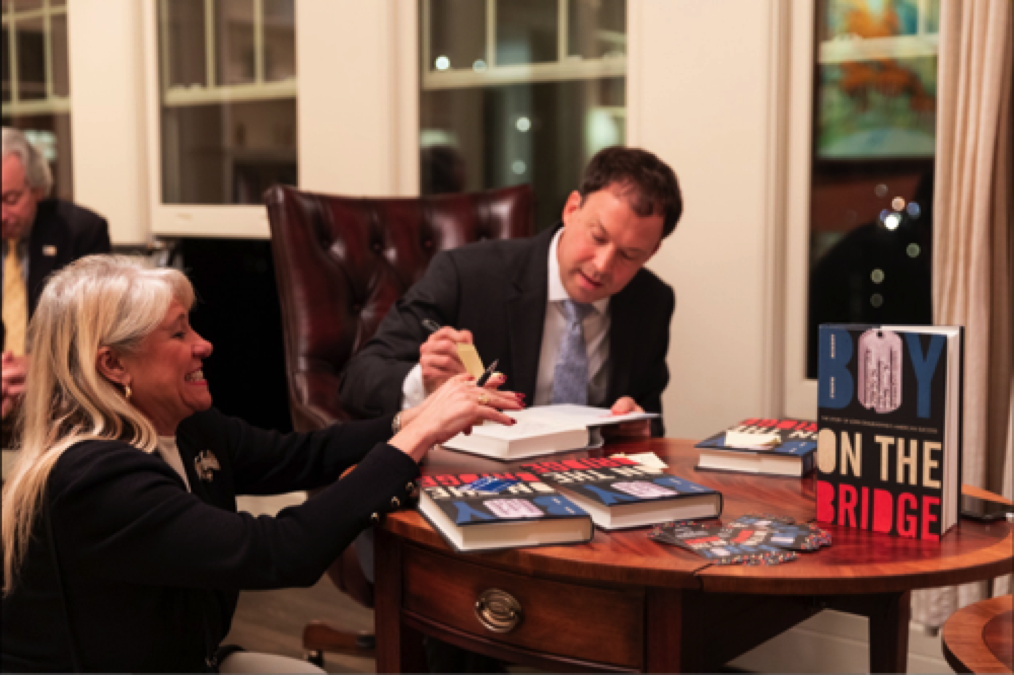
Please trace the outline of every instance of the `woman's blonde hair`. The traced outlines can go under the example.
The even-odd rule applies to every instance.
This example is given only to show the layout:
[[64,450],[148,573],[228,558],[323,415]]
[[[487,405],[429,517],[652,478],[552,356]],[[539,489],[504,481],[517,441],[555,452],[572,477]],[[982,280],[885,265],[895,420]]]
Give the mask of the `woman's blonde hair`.
[[43,503],[48,476],[56,462],[67,449],[84,440],[122,440],[148,453],[156,448],[157,433],[152,423],[127,400],[121,387],[102,376],[96,367],[99,348],[108,347],[119,354],[133,354],[165,318],[173,298],[189,309],[195,300],[192,286],[182,273],[174,269],[157,269],[144,257],[100,255],[80,259],[56,273],[48,282],[28,330],[30,361],[24,398],[16,424],[21,432],[20,451],[2,495],[3,595],[10,593],[31,538],[33,527]]

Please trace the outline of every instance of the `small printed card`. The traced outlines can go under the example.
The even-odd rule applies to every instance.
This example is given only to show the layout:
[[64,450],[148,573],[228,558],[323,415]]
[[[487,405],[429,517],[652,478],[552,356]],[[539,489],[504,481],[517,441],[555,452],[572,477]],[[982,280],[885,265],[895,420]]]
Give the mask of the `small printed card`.
[[748,433],[744,432],[726,431],[724,443],[728,447],[744,449],[765,450],[769,450],[781,444],[780,436],[776,433]]
[[797,551],[813,551],[832,544],[830,534],[818,527],[808,523],[797,523],[791,517],[766,514],[749,514],[725,525],[703,524],[692,521],[669,522],[652,528],[648,537],[661,543],[673,544],[691,551],[719,565],[745,564],[750,565],[773,565],[791,561],[798,557]]
[[457,343],[456,347],[458,355],[467,372],[473,377],[477,379],[483,375],[485,369],[474,345],[465,343]]

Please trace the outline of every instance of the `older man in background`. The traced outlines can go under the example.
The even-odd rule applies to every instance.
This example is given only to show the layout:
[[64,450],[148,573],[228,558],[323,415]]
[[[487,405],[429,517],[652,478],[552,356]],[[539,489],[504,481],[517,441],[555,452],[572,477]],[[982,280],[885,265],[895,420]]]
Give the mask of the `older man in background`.
[[2,168],[3,304],[2,408],[5,441],[9,430],[8,417],[22,391],[27,370],[26,341],[27,326],[48,275],[82,256],[111,252],[107,221],[95,213],[65,201],[49,197],[54,181],[47,161],[19,130],[4,127],[2,131]]

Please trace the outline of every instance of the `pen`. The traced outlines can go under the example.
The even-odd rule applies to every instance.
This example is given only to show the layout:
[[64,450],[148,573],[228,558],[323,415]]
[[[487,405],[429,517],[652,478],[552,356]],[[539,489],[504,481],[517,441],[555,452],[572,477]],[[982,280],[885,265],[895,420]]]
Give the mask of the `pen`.
[[441,329],[441,325],[435,321],[429,318],[423,318],[420,323],[423,327],[431,334],[436,332]]
[[491,376],[495,371],[495,369],[498,364],[498,359],[495,359],[485,371],[476,383],[476,387],[483,387],[487,382]]

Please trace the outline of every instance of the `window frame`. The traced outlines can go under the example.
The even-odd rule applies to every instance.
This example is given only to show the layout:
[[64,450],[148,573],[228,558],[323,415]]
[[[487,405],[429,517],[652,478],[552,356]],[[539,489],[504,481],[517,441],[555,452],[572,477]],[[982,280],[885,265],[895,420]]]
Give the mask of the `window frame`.
[[[834,41],[818,42],[816,3],[791,2],[791,48],[792,52],[788,109],[789,116],[787,201],[784,305],[783,375],[782,392],[784,415],[816,420],[818,380],[807,378],[807,324],[808,318],[811,191],[812,172],[816,162],[847,163],[858,160],[817,159],[813,146],[813,133],[817,118],[817,93],[814,86],[815,72],[822,64],[839,62],[858,57],[869,59],[882,57],[895,58],[938,55],[938,34],[926,31],[927,0],[920,0],[917,34],[845,42],[839,45]],[[876,160],[883,163],[909,163],[927,161],[922,159],[898,158]],[[799,58],[800,53],[810,55],[807,59]]]
[[496,39],[497,29],[496,18],[497,0],[486,0],[486,34],[485,70],[479,72],[466,68],[432,71],[428,65],[433,61],[429,40],[430,34],[431,0],[422,0],[423,10],[420,18],[422,39],[419,67],[422,91],[463,88],[620,77],[627,77],[627,55],[593,59],[574,59],[569,57],[569,15],[568,0],[557,0],[558,31],[557,36],[557,61],[503,66],[496,63]]
[[[2,117],[66,114],[71,113],[71,96],[59,96],[54,93],[53,66],[52,17],[58,15],[68,17],[67,4],[54,6],[50,4],[51,0],[42,0],[42,5],[38,8],[16,11],[13,3],[8,4],[7,9],[2,14],[3,31],[9,31],[8,40],[8,60],[10,72],[11,100],[2,103]],[[26,101],[19,100],[19,86],[17,35],[17,22],[38,19],[43,19],[44,52],[45,58],[45,98]]]
[[[208,76],[207,85],[199,90],[172,92],[167,75],[168,59],[163,58],[169,48],[168,41],[159,39],[165,36],[165,19],[168,6],[167,0],[144,0],[142,16],[147,133],[148,187],[150,210],[150,232],[153,237],[216,237],[265,239],[271,237],[265,206],[256,204],[168,204],[163,201],[162,137],[162,105],[180,106],[260,100],[271,100],[296,97],[298,110],[298,72],[295,78],[276,83],[263,82],[263,50],[255,50],[255,82],[251,84],[215,85],[215,63],[214,26],[206,21],[205,32],[206,65]],[[254,0],[255,23],[263,10],[263,0]],[[213,0],[204,0],[205,16],[213,15]],[[297,132],[297,157],[303,153],[302,132]],[[297,63],[298,59],[299,0],[296,0]],[[263,40],[256,40],[257,30],[255,25],[255,40],[263,48]]]

